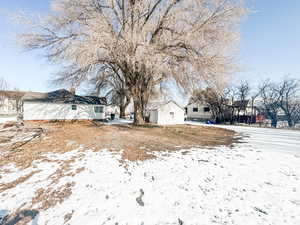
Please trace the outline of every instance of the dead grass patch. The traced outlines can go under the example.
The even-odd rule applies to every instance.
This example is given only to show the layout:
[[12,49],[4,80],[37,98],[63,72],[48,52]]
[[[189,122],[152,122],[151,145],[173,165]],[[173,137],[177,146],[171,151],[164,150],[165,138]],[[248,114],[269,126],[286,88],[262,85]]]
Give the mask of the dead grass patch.
[[63,185],[56,189],[53,189],[52,187],[45,189],[41,188],[37,190],[35,196],[32,200],[32,206],[36,205],[40,206],[36,208],[39,210],[46,210],[57,205],[59,202],[60,204],[72,194],[72,188],[75,184],[75,182],[70,182]]

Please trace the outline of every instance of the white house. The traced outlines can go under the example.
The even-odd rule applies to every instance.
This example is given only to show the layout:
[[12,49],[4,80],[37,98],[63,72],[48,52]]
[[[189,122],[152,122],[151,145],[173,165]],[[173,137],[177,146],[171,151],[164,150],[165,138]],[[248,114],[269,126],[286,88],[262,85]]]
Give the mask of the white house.
[[23,120],[90,120],[105,119],[105,111],[106,99],[93,96],[79,96],[64,89],[63,89],[52,92],[46,93],[29,92],[24,95],[23,99]]
[[211,111],[208,105],[207,105],[203,103],[191,103],[187,105],[186,108],[187,119],[189,120],[193,120],[206,121],[211,119],[212,115]]
[[155,103],[149,104],[148,110],[149,112],[149,121],[150,123],[154,123],[160,125],[168,125],[183,124],[184,122],[184,109],[181,107],[175,102],[171,100],[171,101],[166,102],[162,103]]

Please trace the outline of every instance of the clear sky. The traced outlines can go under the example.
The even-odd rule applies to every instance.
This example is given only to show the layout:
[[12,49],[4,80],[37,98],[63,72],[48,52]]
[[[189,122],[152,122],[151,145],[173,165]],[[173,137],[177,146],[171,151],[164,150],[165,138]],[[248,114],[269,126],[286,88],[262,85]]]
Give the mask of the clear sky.
[[[289,74],[293,77],[300,79],[300,0],[247,0],[253,11],[243,23],[241,28],[242,34],[238,60],[241,67],[241,72],[237,74],[238,78],[248,79],[251,82],[259,83],[262,79],[269,78],[276,80],[285,75]],[[15,33],[23,29],[10,21],[10,15],[19,11],[42,14],[49,11],[49,0],[0,0],[0,77],[4,77],[12,87],[16,87],[22,90],[43,91],[47,91],[53,89],[48,82],[51,75],[57,70],[56,66],[49,64],[46,60],[41,57],[41,53],[33,52],[24,52],[14,41]]]

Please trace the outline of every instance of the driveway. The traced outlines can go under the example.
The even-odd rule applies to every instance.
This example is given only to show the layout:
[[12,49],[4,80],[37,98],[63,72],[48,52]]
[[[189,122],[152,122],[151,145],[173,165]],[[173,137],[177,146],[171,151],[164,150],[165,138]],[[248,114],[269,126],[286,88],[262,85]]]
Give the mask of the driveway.
[[199,125],[206,126],[212,126],[224,128],[233,130],[240,134],[243,138],[242,142],[246,142],[253,147],[262,151],[270,151],[283,152],[293,154],[300,154],[300,131],[294,130],[276,129],[270,128],[266,128],[243,126],[221,125],[208,125],[201,123],[188,121],[187,124]]
[[241,135],[246,137],[247,141],[254,147],[259,149],[263,151],[278,151],[295,154],[300,154],[300,131],[286,130],[282,129],[262,128],[253,127],[233,126],[219,126],[221,127],[231,129],[235,131],[240,133]]

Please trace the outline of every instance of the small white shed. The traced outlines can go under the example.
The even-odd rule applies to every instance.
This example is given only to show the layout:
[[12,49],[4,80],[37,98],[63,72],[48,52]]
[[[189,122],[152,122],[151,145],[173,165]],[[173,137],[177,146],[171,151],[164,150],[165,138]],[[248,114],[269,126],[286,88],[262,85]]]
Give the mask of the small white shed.
[[149,109],[148,107],[149,115],[149,121],[150,123],[154,123],[160,125],[170,125],[183,124],[184,122],[184,109],[175,102],[175,101],[172,100],[167,102],[162,103],[150,104]]
[[63,89],[52,92],[46,93],[29,92],[25,94],[23,98],[23,120],[90,120],[105,119],[105,111],[106,99],[93,96],[79,96],[72,93],[64,89]]

